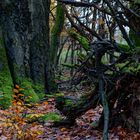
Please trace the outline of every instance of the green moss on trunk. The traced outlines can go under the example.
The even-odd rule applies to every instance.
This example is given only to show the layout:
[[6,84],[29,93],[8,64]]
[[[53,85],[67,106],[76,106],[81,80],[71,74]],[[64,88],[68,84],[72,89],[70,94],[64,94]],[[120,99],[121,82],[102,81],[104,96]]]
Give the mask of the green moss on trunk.
[[56,12],[56,20],[53,27],[51,31],[51,44],[50,53],[50,57],[51,61],[55,64],[54,65],[56,64],[57,54],[58,48],[60,44],[60,35],[63,29],[64,21],[64,10],[62,4],[61,5],[58,1]]
[[85,51],[88,51],[89,49],[89,43],[88,39],[82,36],[73,30],[70,30],[69,33],[70,36],[76,40],[81,44]]
[[[12,90],[14,86],[13,83],[13,82],[8,65],[8,63],[4,46],[1,38],[0,41],[0,107],[5,109],[7,108],[11,105],[13,98],[12,96],[13,92]],[[44,97],[43,90],[42,92],[43,86],[38,84],[39,85],[34,85],[32,84],[32,80],[29,79],[24,77],[20,77],[20,79],[18,75],[18,79],[15,80],[19,82],[17,83],[20,87],[24,89],[23,92],[23,93],[27,99],[28,102],[32,102],[34,103],[39,102],[40,99]]]
[[8,66],[7,58],[6,55],[5,48],[3,46],[2,40],[0,37],[0,107],[5,109],[9,107],[11,105],[12,97],[12,87],[13,85],[12,80]]
[[49,52],[50,59],[48,63],[50,64],[48,64],[50,68],[48,71],[49,72],[47,76],[47,78],[49,81],[47,86],[49,91],[47,92],[56,92],[57,90],[57,85],[55,81],[55,70],[57,63],[57,58],[58,48],[60,45],[60,35],[63,29],[64,21],[64,10],[62,4],[61,5],[58,1],[56,12],[56,20],[53,27],[51,31],[51,46]]
[[24,89],[23,92],[24,95],[26,100],[24,101],[35,103],[39,102],[39,98],[37,94],[33,88],[32,81],[31,80],[26,78],[27,79],[24,79],[20,85],[22,89],[23,88]]

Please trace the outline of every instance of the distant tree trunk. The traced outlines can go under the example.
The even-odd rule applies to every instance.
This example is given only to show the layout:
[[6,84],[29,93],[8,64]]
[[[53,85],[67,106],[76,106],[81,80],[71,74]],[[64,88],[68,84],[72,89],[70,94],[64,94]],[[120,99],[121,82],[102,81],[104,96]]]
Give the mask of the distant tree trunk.
[[[74,52],[75,42],[74,41],[70,42],[72,43],[71,52],[71,65],[74,65]],[[74,72],[74,68],[71,68],[70,73],[70,77],[73,77]]]
[[32,79],[33,83],[38,86],[39,85],[41,91],[38,92],[40,92],[44,91],[46,70],[44,69],[49,69],[48,62],[47,64],[48,59],[49,41],[49,12],[50,0],[24,0],[20,1],[18,0],[14,0],[12,1],[8,1],[0,2],[1,17],[0,17],[5,46],[7,54],[9,65],[10,70],[14,84],[18,84],[21,85],[25,81],[31,81],[27,79]]
[[61,5],[58,1],[56,12],[56,20],[53,27],[51,31],[51,44],[49,56],[50,56],[50,68],[51,68],[50,72],[49,76],[50,75],[48,79],[49,79],[50,83],[49,85],[50,89],[50,91],[55,91],[57,90],[57,86],[54,80],[55,78],[55,73],[57,62],[58,47],[60,46],[60,35],[63,29],[64,21],[64,10],[62,4]]
[[55,64],[53,65],[56,66],[57,58],[58,48],[60,45],[60,35],[63,29],[64,21],[64,12],[63,5],[58,2],[56,12],[56,20],[53,27],[51,31],[51,44],[50,53],[50,57],[51,61]]

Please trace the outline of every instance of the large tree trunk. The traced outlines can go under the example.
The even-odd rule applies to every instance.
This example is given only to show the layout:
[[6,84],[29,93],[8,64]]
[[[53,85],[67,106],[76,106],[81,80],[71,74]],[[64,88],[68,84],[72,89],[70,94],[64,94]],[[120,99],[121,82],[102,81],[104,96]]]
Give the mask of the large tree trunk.
[[39,83],[44,84],[45,80],[45,71],[46,61],[48,61],[48,57],[45,56],[48,56],[49,44],[49,12],[50,6],[49,8],[50,3],[49,0],[31,0],[30,9],[31,17],[31,25],[32,29],[30,47],[30,60],[31,72],[31,76],[34,82],[36,83],[41,82]]
[[[34,82],[35,85],[44,85],[42,87],[44,87],[45,86],[45,93],[48,93],[50,90],[50,79],[49,77],[51,69],[50,68],[51,66],[49,62],[49,52],[50,48],[49,41],[49,14],[50,4],[50,0],[31,0],[30,6],[31,18],[31,25],[32,29],[30,45],[30,59],[31,77]],[[39,91],[37,88],[37,91],[42,92],[44,92],[43,89],[44,88],[40,88]],[[38,86],[36,87],[38,88]],[[39,86],[40,87],[42,86]]]
[[7,55],[9,61],[9,65],[10,69],[14,84],[19,84],[23,77],[30,74],[29,63],[29,44],[28,40],[29,34],[29,29],[31,21],[30,18],[30,14],[27,0],[23,0],[22,2],[15,1],[15,3],[13,3],[8,7],[5,8],[2,15],[1,20],[2,18],[2,31],[4,39],[5,47],[6,47]]
[[[0,3],[1,15],[1,23],[4,40],[6,50],[9,64],[9,66],[13,81],[14,84],[19,84],[17,85],[23,86],[29,90],[26,86],[30,83],[32,87],[31,79],[33,81],[34,85],[36,85],[35,89],[39,88],[40,89],[35,91],[40,92],[44,92],[45,82],[45,73],[46,73],[45,69],[49,69],[47,63],[48,59],[49,41],[49,11],[50,1],[48,0],[30,0],[32,1],[27,0],[17,1],[19,0],[15,0],[11,1],[5,1]],[[36,102],[38,98],[35,94],[34,90],[30,91],[33,92],[35,97]]]

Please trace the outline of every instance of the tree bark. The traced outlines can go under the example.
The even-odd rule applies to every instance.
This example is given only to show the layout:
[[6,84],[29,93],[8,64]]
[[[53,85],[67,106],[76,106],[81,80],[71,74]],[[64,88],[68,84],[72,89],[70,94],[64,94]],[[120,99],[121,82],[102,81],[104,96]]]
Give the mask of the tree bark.
[[12,3],[8,8],[7,6],[5,10],[4,8],[1,18],[2,32],[3,33],[4,41],[7,53],[8,60],[11,73],[14,84],[19,84],[23,77],[30,74],[29,61],[29,52],[29,43],[28,39],[29,35],[29,29],[31,21],[30,20],[30,14],[27,0],[23,0],[22,2],[15,1],[15,3]]
[[[49,45],[49,11],[50,1],[48,0],[30,0],[32,1],[26,0],[19,1],[17,0],[13,0],[9,2],[5,1],[0,3],[1,16],[0,16],[3,35],[6,50],[11,74],[13,81],[14,84],[17,84],[23,86],[23,83],[27,82],[29,85],[29,81],[32,84],[30,81],[33,81],[35,89],[38,93],[43,93],[45,90],[44,91],[47,79],[46,81],[47,76],[46,75],[46,69],[49,69],[48,61],[49,61],[48,57]],[[38,88],[39,86],[39,90],[36,90]]]
[[36,83],[39,83],[44,84],[45,80],[45,67],[48,66],[46,62],[50,60],[48,60],[49,42],[49,12],[50,6],[49,8],[50,2],[49,0],[31,0],[30,6],[31,20],[31,25],[32,29],[30,47],[30,58],[31,76],[32,80]]
[[56,20],[53,27],[51,31],[51,45],[49,54],[49,58],[50,58],[48,62],[49,62],[50,69],[49,72],[48,76],[49,82],[48,86],[49,90],[50,93],[50,91],[52,92],[56,92],[57,90],[57,85],[54,79],[55,79],[55,73],[57,65],[57,59],[58,49],[60,46],[60,35],[63,29],[64,21],[64,10],[62,4],[61,5],[58,1],[57,5],[56,14]]
[[8,66],[8,60],[7,62],[6,52],[4,47],[3,40],[1,33],[1,28],[0,31],[0,107],[1,107],[5,109],[11,105],[12,101],[12,84],[13,86],[12,80]]

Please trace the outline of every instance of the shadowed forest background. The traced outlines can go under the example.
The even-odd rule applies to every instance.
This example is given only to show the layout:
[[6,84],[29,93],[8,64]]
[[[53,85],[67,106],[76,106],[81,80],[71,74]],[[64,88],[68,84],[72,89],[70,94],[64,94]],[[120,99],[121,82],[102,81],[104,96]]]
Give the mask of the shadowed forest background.
[[1,0],[0,3],[0,140],[40,140],[44,139],[49,140],[109,140],[140,140],[140,122],[140,0],[46,0]]

